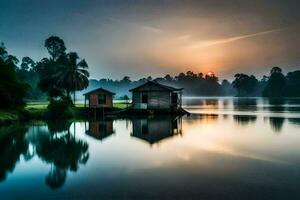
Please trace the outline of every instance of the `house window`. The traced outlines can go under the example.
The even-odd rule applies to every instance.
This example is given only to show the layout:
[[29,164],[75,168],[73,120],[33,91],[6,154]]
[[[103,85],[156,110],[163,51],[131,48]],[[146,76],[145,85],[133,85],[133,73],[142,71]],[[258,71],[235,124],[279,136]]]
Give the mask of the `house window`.
[[143,98],[141,100],[143,101],[141,103],[147,104],[148,102],[148,98],[147,94],[142,94],[141,98]]
[[98,104],[106,104],[106,95],[102,94],[98,94]]

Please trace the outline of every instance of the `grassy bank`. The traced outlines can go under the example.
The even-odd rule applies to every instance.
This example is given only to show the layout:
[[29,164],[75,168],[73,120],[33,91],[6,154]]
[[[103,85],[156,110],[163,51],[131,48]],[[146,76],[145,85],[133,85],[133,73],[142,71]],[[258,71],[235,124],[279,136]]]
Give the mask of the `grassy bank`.
[[[31,119],[38,120],[43,120],[47,118],[47,107],[49,102],[45,101],[41,102],[28,102],[23,110],[19,111],[10,111],[6,110],[4,111],[0,111],[0,124],[6,124],[15,122],[23,120],[33,120]],[[77,119],[83,119],[86,115],[87,108],[84,107],[84,104],[76,104],[74,108],[73,107],[74,114],[74,118]],[[118,102],[113,104],[114,109],[124,109],[127,107],[126,103]]]

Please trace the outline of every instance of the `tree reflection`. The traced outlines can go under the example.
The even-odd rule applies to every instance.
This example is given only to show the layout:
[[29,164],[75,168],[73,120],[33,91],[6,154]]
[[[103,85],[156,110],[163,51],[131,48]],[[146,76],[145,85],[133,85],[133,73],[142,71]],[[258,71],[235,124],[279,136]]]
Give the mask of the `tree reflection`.
[[48,122],[47,120],[48,129],[51,134],[53,134],[60,133],[65,131],[69,131],[70,125],[71,127],[72,121],[70,120],[63,120],[57,121],[53,120],[49,120]]
[[56,165],[51,164],[51,169],[49,173],[46,178],[46,183],[50,188],[55,189],[59,188],[64,185],[67,175],[67,174],[66,170],[59,167],[54,166]]
[[27,126],[16,125],[12,125],[12,126],[0,128],[0,153],[1,151],[0,158],[0,182],[5,180],[7,176],[7,174],[13,172],[14,169],[16,164],[20,159],[21,155],[26,156],[27,158],[28,152],[28,143],[24,137],[27,130]]
[[273,131],[277,133],[280,133],[282,129],[285,119],[286,118],[276,117],[270,117],[269,120],[269,122]]
[[274,112],[282,112],[286,109],[285,108],[284,104],[286,103],[284,99],[278,98],[272,98],[268,99],[268,101],[270,106],[269,107],[269,111]]
[[257,119],[257,117],[256,116],[244,115],[234,115],[233,118],[236,123],[240,125],[247,125],[247,124],[255,122]]
[[300,125],[300,118],[290,118],[287,120],[291,123],[296,125]]
[[36,150],[37,155],[43,160],[50,164],[51,164],[51,170],[46,178],[46,182],[48,186],[54,189],[61,187],[65,182],[68,170],[73,171],[77,171],[80,164],[85,164],[88,160],[89,156],[88,149],[88,145],[86,142],[76,138],[75,135],[70,134],[70,127],[71,123],[65,122],[62,121],[63,125],[57,126],[59,128],[48,126],[50,133],[48,137],[44,137],[40,140]]
[[233,101],[234,110],[239,111],[256,111],[257,109],[257,99],[253,98],[238,98]]

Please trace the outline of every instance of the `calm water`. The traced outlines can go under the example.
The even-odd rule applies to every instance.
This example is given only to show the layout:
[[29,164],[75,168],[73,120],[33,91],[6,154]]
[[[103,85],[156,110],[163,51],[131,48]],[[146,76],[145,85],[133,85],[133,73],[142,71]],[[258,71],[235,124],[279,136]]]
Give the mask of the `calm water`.
[[101,121],[52,122],[10,126],[0,128],[0,199],[140,199],[276,199],[300,199],[300,99],[268,100],[259,98],[255,99],[219,98],[185,98],[185,108],[193,114],[182,118],[165,117],[155,118],[121,119]]

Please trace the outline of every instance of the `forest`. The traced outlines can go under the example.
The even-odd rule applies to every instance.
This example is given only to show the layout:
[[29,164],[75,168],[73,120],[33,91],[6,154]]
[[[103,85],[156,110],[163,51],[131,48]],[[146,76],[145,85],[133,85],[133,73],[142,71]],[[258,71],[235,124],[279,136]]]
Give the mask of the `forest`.
[[190,71],[185,73],[181,73],[176,76],[167,75],[163,77],[153,78],[151,76],[134,81],[127,76],[120,80],[104,79],[97,80],[95,79],[90,79],[88,88],[85,90],[90,90],[99,87],[103,87],[115,92],[117,94],[117,98],[124,98],[125,95],[130,97],[129,89],[133,88],[149,80],[152,80],[175,87],[184,88],[184,96],[227,96],[250,97],[300,97],[300,92],[298,89],[300,86],[300,70],[289,72],[285,75],[283,73],[281,68],[277,67],[272,67],[269,75],[262,76],[262,79],[258,79],[253,75],[248,75],[245,73],[236,73],[232,82],[225,79],[221,81],[219,79],[215,74],[211,73],[205,75],[202,73],[197,73]]

